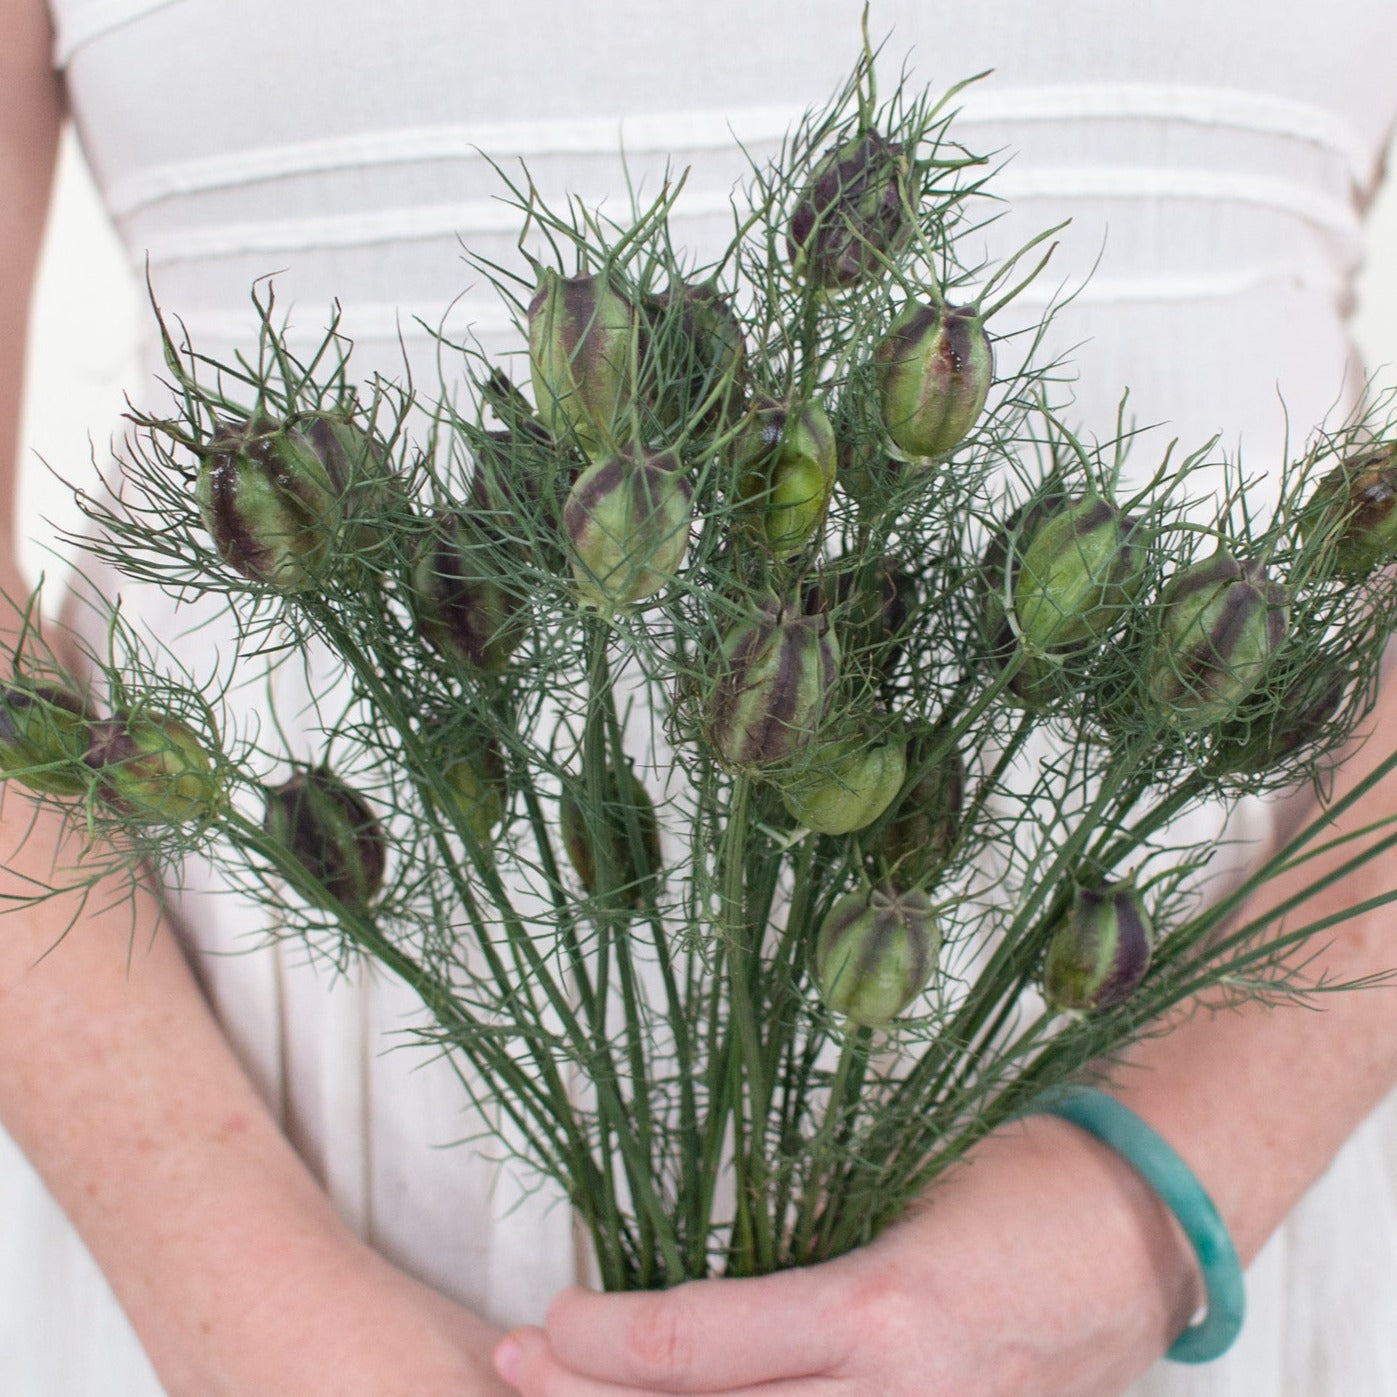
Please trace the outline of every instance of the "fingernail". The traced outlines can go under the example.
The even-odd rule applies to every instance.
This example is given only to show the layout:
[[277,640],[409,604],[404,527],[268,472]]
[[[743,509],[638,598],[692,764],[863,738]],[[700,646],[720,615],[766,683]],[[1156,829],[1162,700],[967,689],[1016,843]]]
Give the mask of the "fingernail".
[[513,1384],[519,1374],[522,1358],[522,1350],[517,1341],[511,1338],[505,1338],[495,1349],[493,1359],[497,1373],[505,1381]]

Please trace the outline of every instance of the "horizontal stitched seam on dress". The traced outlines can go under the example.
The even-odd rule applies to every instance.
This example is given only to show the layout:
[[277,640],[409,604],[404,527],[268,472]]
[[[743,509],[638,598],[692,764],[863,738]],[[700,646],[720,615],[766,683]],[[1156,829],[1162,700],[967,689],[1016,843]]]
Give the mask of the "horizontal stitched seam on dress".
[[[1241,296],[1278,283],[1328,298],[1346,294],[1346,286],[1339,275],[1321,275],[1278,262],[1228,273],[1143,277],[1099,277],[1084,284],[1080,290],[1049,283],[1029,286],[1016,299],[1017,304],[1038,306],[1061,300],[1070,293],[1074,305],[1192,302]],[[431,312],[373,302],[358,303],[346,315],[343,331],[353,341],[415,341],[429,338],[421,324],[437,325],[441,318],[439,308]],[[197,340],[234,344],[246,341],[254,327],[254,315],[250,309],[196,308],[181,313],[180,320]],[[468,333],[484,338],[508,334],[523,336],[502,306],[464,306],[458,301],[439,328],[447,337],[461,338]],[[313,317],[299,326],[293,321],[287,336],[293,344],[303,341],[317,343],[324,333],[324,325]]]
[[[776,147],[800,115],[790,109],[758,107],[730,112],[680,112],[553,121],[441,126],[374,132],[243,150],[196,160],[148,167],[114,182],[107,192],[109,206],[118,217],[169,197],[306,174],[368,166],[473,158],[496,151],[527,159],[554,155],[683,154],[768,143]],[[1367,183],[1375,158],[1346,121],[1320,108],[1263,95],[1215,89],[1105,83],[1101,87],[1078,86],[1008,89],[969,95],[954,128],[986,122],[1112,118],[1146,118],[1223,127],[1246,132],[1303,140],[1342,157],[1352,182]]]
[[[140,242],[153,264],[262,252],[344,247],[458,234],[468,243],[473,235],[516,231],[524,217],[520,210],[494,199],[308,217],[214,224],[134,238],[128,231],[128,242]],[[1356,257],[1362,231],[1355,207],[1302,183],[1230,172],[1104,166],[1041,168],[1030,173],[1009,168],[999,178],[995,191],[1010,202],[1037,199],[1160,199],[1260,206],[1290,216],[1351,241]],[[679,220],[729,212],[730,192],[685,189],[674,209]]]
[[178,0],[89,0],[86,4],[70,5],[60,10],[54,10],[55,34],[52,52],[55,68],[62,69],[67,65],[76,51],[95,40],[153,12],[178,2]]

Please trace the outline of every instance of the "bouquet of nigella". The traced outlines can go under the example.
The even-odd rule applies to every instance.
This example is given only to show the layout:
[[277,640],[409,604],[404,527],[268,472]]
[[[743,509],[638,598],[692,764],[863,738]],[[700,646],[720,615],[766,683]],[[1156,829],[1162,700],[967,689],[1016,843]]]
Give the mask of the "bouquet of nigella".
[[[25,624],[0,696],[0,765],[10,781],[63,808],[90,843],[77,883],[202,852],[286,929],[339,956],[373,957],[421,993],[433,1046],[461,1063],[534,1168],[562,1185],[587,1230],[607,1287],[650,1287],[708,1274],[749,1275],[835,1256],[869,1239],[974,1143],[1041,1094],[1118,1051],[1199,990],[1301,995],[1291,952],[1314,928],[1240,911],[1271,876],[1302,864],[1325,839],[1318,819],[1211,903],[1198,876],[1224,837],[1181,818],[1315,778],[1368,712],[1397,602],[1380,566],[1397,552],[1397,451],[1376,410],[1312,438],[1264,519],[1244,498],[1240,472],[1203,520],[1186,481],[1213,448],[1162,463],[1127,497],[1120,484],[1131,432],[1091,445],[1064,426],[1040,332],[999,333],[996,317],[1036,271],[1047,234],[999,266],[962,261],[993,171],[954,141],[952,103],[900,91],[880,106],[867,51],[842,95],[798,126],[773,167],[753,170],[730,245],[713,265],[690,267],[668,237],[674,186],[622,225],[505,182],[536,257],[531,281],[481,263],[528,336],[529,380],[444,339],[441,357],[474,397],[353,381],[351,351],[332,327],[315,356],[295,358],[262,299],[258,352],[215,364],[161,324],[177,408],[137,415],[113,490],[84,500],[86,550],[131,578],[226,605],[236,639],[216,676],[196,685],[113,605],[82,684]],[[239,733],[225,716],[227,689],[321,653],[324,759],[290,771],[276,721]]]

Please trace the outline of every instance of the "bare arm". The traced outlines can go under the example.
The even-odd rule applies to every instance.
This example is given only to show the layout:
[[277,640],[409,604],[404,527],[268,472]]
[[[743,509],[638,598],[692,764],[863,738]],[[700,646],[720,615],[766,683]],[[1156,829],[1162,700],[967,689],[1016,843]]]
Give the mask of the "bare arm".
[[[355,1397],[462,1397],[496,1390],[484,1357],[494,1336],[488,1325],[390,1268],[345,1229],[250,1085],[215,1024],[170,933],[160,930],[154,900],[141,893],[135,906],[98,894],[60,945],[54,944],[74,909],[52,905],[0,917],[0,1116],[40,1172],[107,1274],[172,1397],[336,1392]],[[0,586],[17,599],[25,590],[11,556],[14,451],[27,308],[62,116],[62,90],[49,65],[49,15],[40,0],[0,0],[0,393]],[[0,896],[50,872],[60,836],[57,820],[34,814],[20,790],[5,790],[0,831]]]

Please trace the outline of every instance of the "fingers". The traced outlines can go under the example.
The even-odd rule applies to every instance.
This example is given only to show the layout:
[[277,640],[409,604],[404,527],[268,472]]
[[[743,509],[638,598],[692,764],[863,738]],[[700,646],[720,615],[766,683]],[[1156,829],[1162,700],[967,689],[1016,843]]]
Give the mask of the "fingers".
[[[831,1373],[846,1355],[845,1325],[837,1313],[840,1290],[828,1266],[751,1279],[692,1282],[666,1292],[602,1295],[575,1289],[564,1292],[551,1306],[544,1331],[518,1331],[528,1345],[537,1342],[550,1360],[578,1377],[601,1385],[593,1389],[577,1387],[576,1397],[615,1392],[703,1393],[766,1391],[769,1385]],[[543,1363],[529,1346],[528,1361]],[[559,1388],[572,1397],[575,1389]]]
[[[496,1367],[500,1376],[524,1397],[667,1397],[674,1389],[625,1385],[576,1373],[564,1366],[551,1352],[544,1331],[537,1329],[520,1329],[510,1334],[496,1349]],[[833,1379],[825,1377],[802,1377],[743,1387],[705,1390],[704,1397],[835,1397],[839,1384]]]

